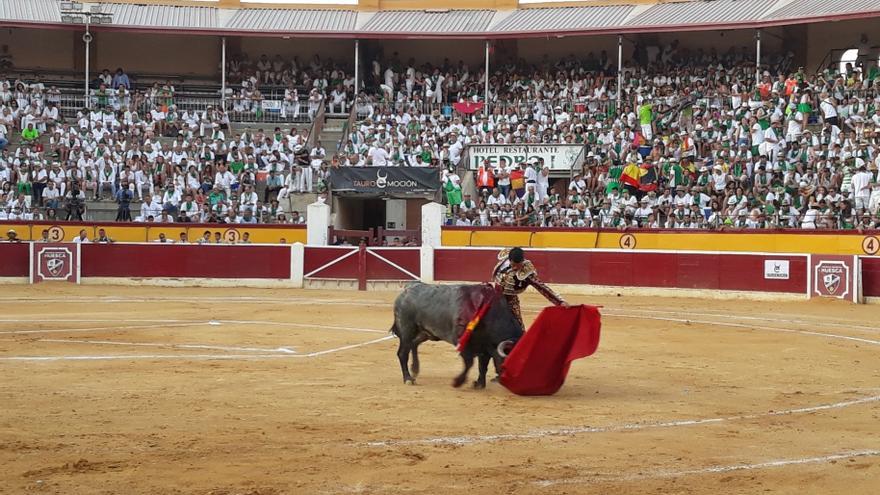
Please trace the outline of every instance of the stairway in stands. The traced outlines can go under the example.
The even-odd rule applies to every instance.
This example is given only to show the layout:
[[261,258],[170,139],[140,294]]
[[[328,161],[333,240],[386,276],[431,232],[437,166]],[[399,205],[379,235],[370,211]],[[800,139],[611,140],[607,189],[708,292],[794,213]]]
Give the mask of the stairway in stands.
[[320,137],[320,140],[326,151],[326,155],[328,159],[336,154],[339,148],[338,145],[341,138],[345,130],[344,128],[348,118],[327,118]]

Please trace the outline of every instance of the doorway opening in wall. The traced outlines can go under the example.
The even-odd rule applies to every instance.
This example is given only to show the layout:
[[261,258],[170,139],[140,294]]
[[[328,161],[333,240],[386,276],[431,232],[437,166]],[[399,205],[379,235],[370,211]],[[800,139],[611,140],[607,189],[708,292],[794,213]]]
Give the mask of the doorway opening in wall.
[[361,230],[372,229],[386,226],[386,201],[380,198],[343,198],[338,199],[338,206],[336,226],[341,229]]
[[[853,48],[845,51],[841,56],[839,66],[839,74],[846,74],[851,71],[855,71],[857,72],[861,70],[856,64],[858,59],[859,49]],[[849,64],[849,68],[847,67]]]

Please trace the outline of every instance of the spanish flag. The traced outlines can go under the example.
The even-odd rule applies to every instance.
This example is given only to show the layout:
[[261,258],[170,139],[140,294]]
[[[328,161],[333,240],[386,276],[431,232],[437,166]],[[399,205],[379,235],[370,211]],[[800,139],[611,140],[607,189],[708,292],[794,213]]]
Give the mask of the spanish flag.
[[634,163],[630,163],[624,169],[621,176],[621,181],[626,185],[634,188],[640,191],[645,192],[654,191],[657,187],[657,174],[654,165],[645,165],[639,166]]

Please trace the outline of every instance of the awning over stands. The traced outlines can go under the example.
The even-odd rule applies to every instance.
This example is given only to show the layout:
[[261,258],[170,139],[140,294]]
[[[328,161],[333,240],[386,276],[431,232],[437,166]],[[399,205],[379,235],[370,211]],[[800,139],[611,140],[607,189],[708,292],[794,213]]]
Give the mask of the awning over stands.
[[[258,8],[226,9],[199,6],[147,5],[116,3],[84,4],[87,10],[95,6],[113,14],[112,22],[96,29],[128,29],[197,34],[234,35],[295,36],[374,39],[391,38],[474,38],[478,39],[539,37],[549,35],[623,34],[641,32],[752,28],[880,16],[880,0],[712,0],[633,5],[526,8],[511,11],[479,10],[422,10],[363,12],[347,9],[268,9]],[[71,27],[61,22],[60,3],[53,0],[0,0],[0,26]]]
[[431,33],[442,34],[461,33],[484,32],[489,30],[495,12],[490,10],[454,10],[450,11],[380,11],[371,16],[362,26],[360,30],[365,32],[382,33]]
[[329,32],[352,32],[356,30],[357,12],[350,10],[317,10],[283,9],[241,9],[234,12],[224,28],[234,32],[252,31],[286,33]]
[[631,6],[599,6],[591,7],[543,8],[516,10],[492,27],[494,31],[507,33],[573,31],[581,29],[608,29],[623,25],[637,7]]

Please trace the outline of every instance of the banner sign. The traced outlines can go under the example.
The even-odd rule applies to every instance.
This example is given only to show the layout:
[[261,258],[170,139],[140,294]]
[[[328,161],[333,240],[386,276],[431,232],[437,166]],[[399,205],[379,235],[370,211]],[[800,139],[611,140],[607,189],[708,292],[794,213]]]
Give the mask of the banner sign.
[[790,277],[790,260],[764,260],[764,279],[777,279],[788,280]]
[[417,194],[432,193],[440,188],[440,182],[439,171],[434,168],[396,167],[372,167],[360,168],[346,167],[332,169],[330,175],[330,188],[335,193],[349,193],[375,195]]
[[851,300],[857,303],[861,301],[858,256],[811,255],[811,297],[827,297]]
[[567,175],[573,167],[577,173],[580,169],[584,158],[584,145],[558,144],[518,145],[467,145],[466,150],[468,161],[468,169],[477,170],[484,160],[488,160],[489,165],[494,168],[499,165],[503,157],[508,165],[525,162],[534,163],[538,158],[542,158],[545,166],[549,167],[551,172],[563,172]]
[[45,281],[62,281],[79,283],[80,274],[79,265],[79,252],[80,244],[74,243],[32,243],[31,247],[32,251],[31,283],[37,283]]

